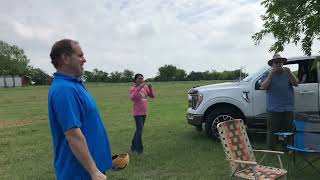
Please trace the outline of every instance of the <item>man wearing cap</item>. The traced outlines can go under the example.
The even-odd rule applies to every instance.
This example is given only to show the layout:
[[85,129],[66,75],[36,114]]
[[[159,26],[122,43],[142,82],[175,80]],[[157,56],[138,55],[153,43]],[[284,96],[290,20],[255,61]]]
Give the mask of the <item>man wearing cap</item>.
[[277,138],[274,134],[275,132],[286,131],[284,132],[292,131],[292,123],[294,115],[293,111],[294,109],[294,93],[293,86],[298,86],[298,80],[288,67],[283,67],[283,65],[287,63],[287,59],[282,57],[278,54],[275,54],[272,59],[268,61],[268,65],[272,67],[270,71],[266,72],[261,79],[261,88],[266,90],[266,105],[268,114],[267,123],[267,142],[268,146],[271,150],[275,149]]
[[56,180],[107,180],[105,172],[112,167],[112,161],[108,137],[97,108],[97,106],[93,98],[86,89],[83,84],[81,78],[84,72],[83,66],[86,61],[82,50],[78,42],[70,39],[64,39],[55,43],[52,48],[50,55],[52,63],[57,70],[54,74],[54,78],[51,86],[49,90],[48,101],[49,118],[54,150],[54,164]]

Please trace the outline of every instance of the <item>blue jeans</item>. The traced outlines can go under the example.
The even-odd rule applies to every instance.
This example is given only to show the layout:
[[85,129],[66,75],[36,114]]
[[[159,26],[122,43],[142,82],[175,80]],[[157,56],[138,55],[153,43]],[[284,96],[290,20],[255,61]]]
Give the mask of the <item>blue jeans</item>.
[[139,116],[134,116],[136,126],[136,130],[135,132],[132,140],[131,151],[135,151],[139,153],[142,153],[143,151],[142,137],[144,122],[145,124],[146,115],[137,115]]

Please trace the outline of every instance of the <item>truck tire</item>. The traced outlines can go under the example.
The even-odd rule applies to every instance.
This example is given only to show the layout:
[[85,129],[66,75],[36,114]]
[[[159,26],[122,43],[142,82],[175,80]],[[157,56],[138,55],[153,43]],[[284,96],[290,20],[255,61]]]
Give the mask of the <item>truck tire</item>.
[[221,122],[234,119],[241,118],[239,114],[240,113],[235,112],[233,109],[225,107],[220,107],[216,108],[212,111],[206,116],[205,129],[207,136],[213,139],[218,140],[219,138],[219,136],[217,128],[217,124]]

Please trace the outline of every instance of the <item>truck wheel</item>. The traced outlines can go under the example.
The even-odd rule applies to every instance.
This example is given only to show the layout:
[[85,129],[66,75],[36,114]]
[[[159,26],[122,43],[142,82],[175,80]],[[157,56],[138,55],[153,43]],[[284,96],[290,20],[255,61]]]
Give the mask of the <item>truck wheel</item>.
[[217,108],[212,111],[206,116],[205,129],[207,136],[214,139],[219,139],[219,133],[218,135],[217,125],[218,123],[237,118],[242,118],[236,112],[232,111],[232,109],[227,110],[227,108]]

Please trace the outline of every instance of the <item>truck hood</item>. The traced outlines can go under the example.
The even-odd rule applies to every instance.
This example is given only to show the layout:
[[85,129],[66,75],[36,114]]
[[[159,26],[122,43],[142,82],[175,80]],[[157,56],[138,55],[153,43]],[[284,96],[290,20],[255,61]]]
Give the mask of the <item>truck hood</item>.
[[207,91],[218,90],[235,89],[247,87],[247,82],[240,81],[242,82],[232,82],[222,83],[214,84],[210,85],[202,86],[195,88],[196,89],[200,92]]

